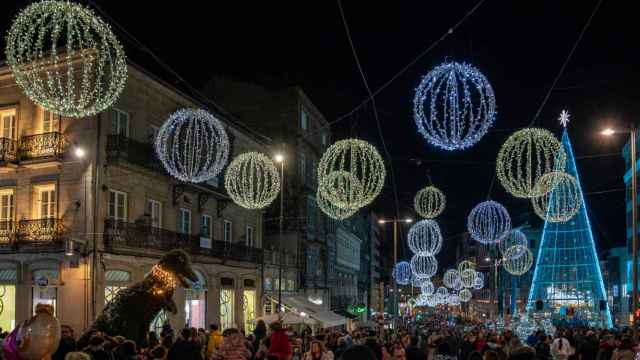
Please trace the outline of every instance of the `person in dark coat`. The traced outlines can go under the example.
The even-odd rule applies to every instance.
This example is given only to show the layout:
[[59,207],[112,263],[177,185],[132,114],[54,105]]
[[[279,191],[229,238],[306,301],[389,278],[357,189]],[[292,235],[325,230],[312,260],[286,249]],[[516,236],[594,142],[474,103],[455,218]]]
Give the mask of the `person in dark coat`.
[[76,351],[76,343],[74,335],[74,330],[68,325],[61,325],[61,336],[59,345],[57,350],[52,356],[52,360],[64,360],[67,353]]
[[419,342],[419,338],[416,336],[411,336],[409,346],[405,348],[406,359],[409,360],[424,360],[427,358],[427,354],[421,349],[418,346]]
[[199,344],[195,340],[191,338],[191,333],[190,329],[184,329],[181,331],[181,335],[176,341],[170,349],[168,353],[167,360],[202,360],[201,348]]
[[537,344],[535,345],[536,357],[537,360],[550,360],[551,358],[550,348],[551,340],[550,336],[546,335],[543,335],[539,340]]

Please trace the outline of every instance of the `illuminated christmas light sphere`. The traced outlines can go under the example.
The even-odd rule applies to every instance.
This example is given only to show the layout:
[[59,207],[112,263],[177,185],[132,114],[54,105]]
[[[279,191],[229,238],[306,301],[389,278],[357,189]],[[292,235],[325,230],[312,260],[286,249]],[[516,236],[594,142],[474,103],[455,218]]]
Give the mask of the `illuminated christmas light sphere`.
[[127,66],[123,48],[107,24],[91,10],[80,5],[67,1],[40,1],[32,4],[21,11],[15,19],[6,37],[6,58],[17,83],[31,100],[52,112],[62,116],[80,118],[94,115],[112,106],[124,88],[127,77]]
[[410,264],[412,273],[414,277],[421,278],[431,278],[437,271],[438,265],[437,261],[435,257],[424,253],[418,253],[412,257]]
[[477,266],[472,261],[466,260],[464,260],[459,263],[457,268],[460,273],[467,269],[470,269],[475,270],[475,266]]
[[551,189],[543,187],[536,188],[536,184],[542,176],[557,169],[565,169],[566,154],[561,144],[552,133],[544,129],[536,128],[527,128],[513,133],[502,146],[498,154],[496,167],[498,178],[506,190],[516,197],[525,198],[533,198],[543,195]]
[[205,110],[186,108],[177,111],[170,115],[168,119],[159,130],[155,142],[156,153],[167,171],[173,176],[181,181],[197,183],[203,182],[215,177],[220,173],[227,162],[229,154],[229,140],[226,132],[219,120]]
[[438,66],[424,76],[416,90],[414,101],[414,119],[420,132],[428,142],[437,147],[447,150],[459,150],[471,147],[483,137],[494,122],[496,105],[493,89],[485,76],[472,66],[462,63],[450,62]]
[[473,239],[484,244],[494,244],[500,241],[508,234],[511,229],[511,220],[507,211],[502,205],[497,202],[489,200],[475,206],[468,217],[468,230]]
[[484,278],[480,277],[476,277],[474,280],[473,289],[478,290],[482,289],[484,286]]
[[421,287],[421,293],[427,295],[431,294],[433,293],[435,288],[432,282],[430,281],[426,281]]
[[447,300],[448,304],[452,306],[456,306],[460,305],[461,301],[459,295],[454,293],[449,295]]
[[[531,267],[533,263],[533,255],[531,251],[527,248],[520,245],[516,245],[511,247],[505,252],[504,259],[502,264],[505,270],[511,274],[517,276],[525,274]],[[523,253],[519,256],[514,255],[517,253]]]
[[471,300],[472,298],[472,292],[468,289],[464,289],[459,292],[459,298],[461,302],[465,302],[465,303]]
[[451,288],[456,291],[459,291],[464,288],[461,278],[458,277],[453,283]]
[[474,285],[476,277],[476,271],[472,269],[467,269],[460,273],[460,279],[464,288],[472,288]]
[[344,220],[350,217],[356,213],[359,209],[347,209],[341,208],[335,205],[325,198],[321,191],[319,189],[316,193],[316,201],[321,211],[331,218],[337,220]]
[[[377,150],[370,144],[364,141],[356,139],[349,139],[339,141],[330,146],[323,155],[318,166],[318,181],[320,190],[328,200],[338,207],[357,208],[370,204],[378,195],[383,187],[386,172],[384,162]],[[346,172],[348,177],[339,171]],[[339,175],[332,174],[337,171]]]
[[433,307],[437,306],[438,304],[437,298],[436,298],[435,294],[430,294],[432,295],[427,295],[425,296],[425,300],[426,306]]
[[410,250],[414,253],[424,253],[428,255],[435,255],[441,250],[442,242],[442,236],[437,222],[433,220],[425,219],[414,224],[409,231],[408,236],[408,245]]
[[401,261],[396,264],[394,268],[392,275],[398,285],[407,285],[411,282],[412,269],[409,263],[405,261]]
[[438,189],[433,186],[428,186],[418,192],[414,198],[414,206],[417,213],[422,217],[428,219],[432,219],[443,213],[446,203],[446,199],[444,194]]
[[412,277],[411,282],[412,287],[421,288],[425,283],[430,282],[430,279],[428,278],[420,278]]
[[[498,248],[503,257],[507,249],[515,245],[522,245],[525,249],[528,245],[528,241],[524,233],[518,229],[514,229],[509,232],[509,235],[504,237],[498,244]],[[522,253],[518,253],[512,254],[515,256],[520,256],[525,252],[520,252]]]
[[580,210],[582,203],[582,197],[576,178],[564,172],[558,172],[554,171],[542,176],[536,185],[535,190],[544,194],[531,199],[534,210],[538,216],[544,220],[551,222],[566,222],[575,216]]
[[447,300],[449,293],[447,288],[440,286],[442,287],[438,287],[435,292],[435,295],[439,302],[443,303]]
[[277,196],[280,190],[280,176],[277,169],[272,160],[263,154],[255,152],[247,152],[239,155],[231,162],[227,169],[225,176],[225,187],[229,195],[236,204],[248,209],[261,209],[269,205]]
[[457,270],[453,269],[448,269],[444,274],[443,278],[443,282],[445,286],[449,288],[453,288],[455,282],[460,280],[460,274]]

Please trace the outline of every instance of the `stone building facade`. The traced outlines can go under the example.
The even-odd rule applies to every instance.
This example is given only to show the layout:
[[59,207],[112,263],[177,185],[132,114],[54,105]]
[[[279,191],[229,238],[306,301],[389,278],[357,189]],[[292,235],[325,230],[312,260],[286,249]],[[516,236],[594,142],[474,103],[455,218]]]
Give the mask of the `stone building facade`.
[[[273,259],[262,252],[264,212],[246,210],[235,205],[225,193],[221,177],[202,184],[184,184],[167,175],[155,155],[151,143],[158,129],[172,112],[183,107],[206,107],[196,100],[131,64],[127,84],[117,103],[111,108],[91,118],[77,119],[62,118],[46,111],[29,100],[16,84],[8,68],[0,67],[0,234],[0,327],[8,329],[31,316],[36,303],[51,303],[62,322],[78,330],[86,328],[119,289],[142,279],[163,253],[176,247],[190,252],[199,280],[191,290],[178,289],[174,298],[178,307],[178,314],[161,314],[154,323],[156,327],[168,320],[175,327],[190,326],[205,327],[210,323],[219,323],[224,327],[251,327],[250,319],[261,314],[262,280],[265,268]],[[248,131],[228,116],[212,111],[224,124],[232,143],[230,157],[248,151],[267,152],[268,139]]]

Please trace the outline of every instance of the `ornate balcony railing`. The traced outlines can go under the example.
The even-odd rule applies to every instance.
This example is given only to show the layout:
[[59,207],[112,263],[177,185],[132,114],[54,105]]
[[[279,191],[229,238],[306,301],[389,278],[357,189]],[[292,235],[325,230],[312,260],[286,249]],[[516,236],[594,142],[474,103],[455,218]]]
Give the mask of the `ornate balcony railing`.
[[21,139],[19,145],[18,152],[21,161],[48,158],[61,159],[64,153],[65,147],[65,140],[61,133],[57,132],[49,132],[47,133],[24,136]]
[[121,159],[136,165],[144,167],[148,169],[165,173],[165,171],[155,154],[152,144],[137,141],[122,135],[108,135],[107,140],[107,157],[108,161],[116,161]]
[[195,255],[210,256],[225,259],[258,263],[262,263],[263,259],[262,249],[249,247],[239,243],[231,243],[219,240],[203,239],[197,235],[184,234],[150,226],[143,223],[129,223],[116,220],[105,220],[104,241],[106,248],[112,251],[119,250],[133,252],[151,249],[163,251],[180,248]]
[[4,221],[0,222],[0,248],[7,249],[18,250],[21,248],[36,248],[47,247],[62,248],[64,236],[64,228],[62,219],[50,218],[45,219],[21,220],[17,222],[9,221]]
[[0,163],[13,162],[17,161],[17,141],[7,138],[0,138]]

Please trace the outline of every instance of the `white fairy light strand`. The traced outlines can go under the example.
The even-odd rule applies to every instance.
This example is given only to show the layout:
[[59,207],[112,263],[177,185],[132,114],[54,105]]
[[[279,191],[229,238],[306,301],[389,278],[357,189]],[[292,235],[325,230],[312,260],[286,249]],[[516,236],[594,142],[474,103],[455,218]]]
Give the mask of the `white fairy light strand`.
[[423,278],[430,278],[436,274],[438,267],[438,263],[435,257],[424,253],[418,253],[412,257],[410,264],[411,272],[414,277]]
[[424,253],[428,255],[436,255],[441,249],[443,239],[438,224],[433,220],[424,219],[416,223],[410,228],[407,239],[409,249],[414,253]]
[[484,75],[470,64],[451,62],[438,66],[424,76],[416,90],[413,109],[415,121],[419,131],[431,145],[447,150],[461,150],[471,147],[483,137],[494,122],[496,111],[495,95],[490,84]]
[[319,189],[318,189],[316,193],[316,200],[317,204],[321,211],[331,218],[335,220],[344,220],[350,217],[356,213],[359,209],[346,209],[340,208],[336,206],[326,199]]
[[221,122],[205,110],[186,108],[177,111],[170,115],[168,119],[159,130],[155,142],[156,153],[167,171],[173,176],[181,181],[197,183],[203,182],[215,177],[220,173],[227,162],[229,154],[229,140],[226,132]]
[[459,263],[457,268],[460,273],[467,269],[470,269],[475,270],[475,265],[476,264],[469,260],[464,260]]
[[468,289],[464,289],[459,291],[459,297],[460,301],[465,303],[470,301],[472,298],[472,292]]
[[566,222],[575,216],[580,210],[582,203],[582,198],[576,178],[564,172],[558,172],[554,171],[541,177],[536,186],[537,192],[542,192],[545,194],[531,199],[534,210],[537,215],[544,220],[555,223],[560,222]]
[[460,274],[457,270],[453,269],[449,269],[444,273],[443,278],[443,282],[445,286],[449,288],[453,288],[455,282],[460,280]]
[[263,154],[255,152],[248,152],[238,156],[232,161],[227,169],[225,176],[225,187],[229,195],[236,204],[248,209],[262,209],[269,205],[277,197],[281,187],[280,176],[276,167],[272,160]]
[[468,230],[472,238],[477,241],[484,244],[494,244],[500,241],[508,234],[511,229],[511,219],[506,209],[500,203],[490,200],[477,205],[472,210],[468,218]]
[[91,10],[80,5],[67,1],[41,1],[28,6],[19,13],[8,32],[6,40],[6,56],[17,83],[31,100],[54,113],[64,116],[78,118],[92,116],[112,106],[121,94],[127,80],[127,66],[123,48],[109,26]]
[[474,285],[476,277],[476,271],[472,269],[466,269],[460,273],[460,279],[464,288],[472,288]]
[[[498,249],[503,256],[505,255],[507,249],[515,245],[520,245],[524,247],[528,247],[528,241],[525,234],[521,230],[517,229],[514,229],[509,232],[509,235],[504,237],[498,244]],[[518,256],[523,254],[521,253],[515,253],[511,255]]]
[[[531,267],[533,263],[533,255],[531,251],[527,248],[520,245],[516,245],[509,248],[505,253],[504,258],[502,264],[505,270],[512,275],[516,275],[517,276],[525,274]],[[522,255],[517,256],[518,252]]]
[[420,288],[422,294],[429,295],[433,293],[435,288],[433,283],[428,279],[422,284],[422,285]]
[[414,207],[417,213],[422,217],[428,219],[432,219],[437,217],[444,211],[446,204],[446,199],[444,194],[440,190],[433,186],[428,186],[418,192],[414,198]]
[[392,276],[393,276],[397,284],[402,285],[407,285],[411,282],[412,269],[409,263],[405,261],[401,261],[396,264],[394,268]]
[[496,168],[498,178],[505,189],[515,197],[524,198],[531,198],[543,195],[551,189],[536,188],[536,184],[542,176],[557,169],[565,169],[566,154],[561,144],[552,133],[544,129],[536,128],[526,128],[512,134],[502,146],[498,154]]

